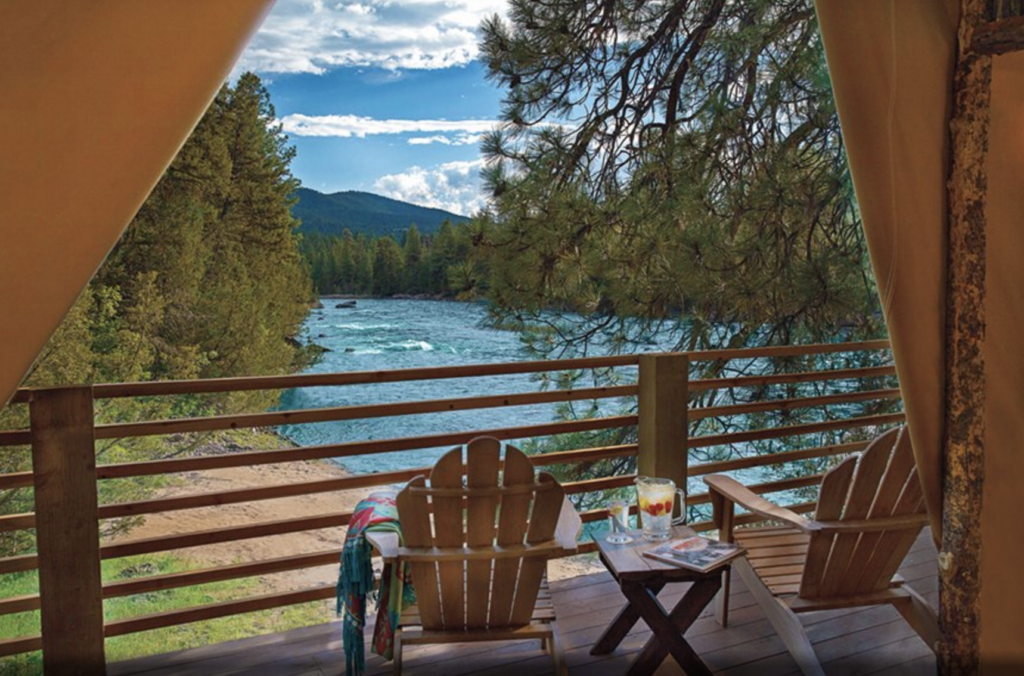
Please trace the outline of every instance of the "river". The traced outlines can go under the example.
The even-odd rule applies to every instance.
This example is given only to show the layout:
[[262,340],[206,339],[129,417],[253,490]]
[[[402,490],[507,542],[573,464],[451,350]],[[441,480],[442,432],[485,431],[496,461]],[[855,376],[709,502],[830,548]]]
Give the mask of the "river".
[[[422,300],[358,299],[353,308],[338,308],[344,301],[324,299],[324,309],[312,311],[304,324],[302,337],[331,350],[307,373],[366,371],[520,361],[529,358],[516,332],[491,329],[484,326],[486,307],[480,304]],[[537,424],[555,419],[555,405],[536,405],[285,426],[279,431],[303,446],[404,437],[500,427]],[[508,376],[292,389],[283,394],[281,409],[302,409],[538,391],[538,384],[531,375]],[[439,448],[343,458],[337,462],[356,474],[430,465],[447,449]]]

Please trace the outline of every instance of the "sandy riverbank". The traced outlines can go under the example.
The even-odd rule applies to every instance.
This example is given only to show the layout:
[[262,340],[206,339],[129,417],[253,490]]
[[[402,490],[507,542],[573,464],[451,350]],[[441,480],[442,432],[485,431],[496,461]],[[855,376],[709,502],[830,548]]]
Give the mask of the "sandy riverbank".
[[[131,540],[331,513],[351,511],[372,488],[357,489],[262,501],[161,513],[147,516],[145,522],[118,540]],[[349,476],[345,470],[329,462],[312,461],[203,471],[187,473],[177,485],[161,489],[153,497],[157,498],[314,481]],[[178,550],[178,554],[203,567],[245,562],[334,549],[343,546],[346,529],[338,528],[273,536]],[[337,579],[337,565],[332,565],[264,576],[260,583],[267,593],[308,587],[333,582]],[[549,576],[553,580],[604,570],[593,554],[550,561]]]

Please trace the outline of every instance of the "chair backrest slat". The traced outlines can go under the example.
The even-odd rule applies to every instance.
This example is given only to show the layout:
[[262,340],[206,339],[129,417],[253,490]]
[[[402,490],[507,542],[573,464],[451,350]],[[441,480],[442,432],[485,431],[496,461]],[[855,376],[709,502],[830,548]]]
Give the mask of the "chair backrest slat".
[[[830,521],[839,520],[842,515],[858,459],[850,457],[828,472],[823,479],[821,484],[815,518],[822,521]],[[812,538],[809,544],[801,587],[801,595],[807,598],[812,598],[820,594],[822,578],[828,563],[830,552],[835,539],[833,535],[822,534]]]
[[[415,548],[428,548],[433,546],[433,537],[430,518],[430,507],[426,495],[417,495],[403,489],[398,495],[396,500],[405,546]],[[425,629],[435,630],[443,628],[440,601],[438,570],[437,562],[414,561],[409,564],[415,587],[422,622]],[[418,476],[410,481],[408,486],[423,486],[427,483],[425,477]]]
[[[465,541],[463,511],[463,496],[456,494],[444,496],[430,496],[433,507],[433,545],[439,548],[462,547]],[[460,561],[438,563],[439,585],[441,596],[441,608],[444,626],[449,627],[463,626],[465,617],[464,566]],[[446,489],[458,489],[463,487],[463,465],[461,448],[447,453],[435,464],[430,477],[431,487]]]
[[[542,545],[544,551],[556,551],[554,536],[565,493],[551,475],[543,473],[537,479],[532,462],[520,450],[507,446],[502,470],[499,441],[492,438],[478,438],[468,444],[464,462],[462,448],[450,450],[433,468],[428,489],[423,476],[413,480],[398,495],[399,518],[403,528],[404,546],[419,600],[421,621],[425,629],[449,630],[495,628],[524,625],[530,622],[548,557],[541,551],[508,551],[508,546]],[[467,546],[474,549],[472,559],[468,561],[463,548]],[[434,562],[419,557],[429,554]]]
[[[871,443],[858,459],[850,458],[826,476],[823,481],[816,518],[822,521],[861,521],[920,513],[924,508],[908,432],[902,428],[888,431]],[[799,593],[806,598],[841,597],[885,588],[921,530],[919,526],[868,532],[836,533],[816,533],[812,535]],[[855,462],[851,487],[849,476]]]
[[[857,463],[857,467],[841,520],[865,519],[868,515],[890,456],[894,435],[892,431],[876,439],[862,454]],[[852,556],[860,537],[859,533],[842,533],[836,535],[821,583],[821,595],[826,597],[845,594],[842,588],[849,578],[848,572],[855,563]]]
[[[872,557],[865,566],[862,578],[858,581],[857,590],[863,589],[864,593],[885,589],[915,542],[923,527],[917,527],[886,531],[882,533]],[[925,513],[926,507],[920,479],[915,468],[911,473],[893,510],[893,515],[899,515]]]
[[[882,480],[871,508],[868,518],[873,519],[904,515],[912,512],[896,513],[896,509],[916,466],[908,434],[904,430],[895,441],[885,475]],[[885,538],[886,531],[863,533],[851,558],[862,563],[855,573],[851,571],[848,590],[852,595],[865,586],[867,591],[871,591],[880,585],[888,584],[888,580],[879,580],[883,560],[887,560],[889,552],[878,552],[879,545]],[[903,509],[917,509],[917,504],[909,506],[905,505]]]
[[[546,568],[546,560],[538,557],[523,558],[520,570],[515,599],[513,604],[510,623],[514,625],[521,625],[530,621],[536,601],[537,591]],[[561,490],[546,490],[537,492],[530,518],[526,540],[530,544],[539,544],[553,539],[563,498]],[[543,471],[537,478],[542,485],[557,486],[554,477]]]
[[[468,628],[481,628],[487,625],[492,583],[493,560],[471,561],[467,565],[467,588],[473,592],[467,595],[467,608],[466,623]],[[497,487],[498,483],[500,460],[500,442],[493,438],[482,438],[471,441],[466,454],[473,459],[467,466],[467,486],[471,488]],[[471,495],[467,504],[467,545],[472,546],[492,546],[495,539],[497,510],[499,502],[498,495]]]
[[[495,561],[494,577],[495,583],[492,595],[489,617],[489,626],[510,626],[512,605],[518,580],[521,558],[509,558]],[[501,498],[497,537],[497,544],[502,545],[522,543],[527,532],[531,499],[529,494],[507,494]],[[503,478],[503,485],[507,486],[525,483],[534,481],[534,469],[528,458],[520,452],[506,450]]]

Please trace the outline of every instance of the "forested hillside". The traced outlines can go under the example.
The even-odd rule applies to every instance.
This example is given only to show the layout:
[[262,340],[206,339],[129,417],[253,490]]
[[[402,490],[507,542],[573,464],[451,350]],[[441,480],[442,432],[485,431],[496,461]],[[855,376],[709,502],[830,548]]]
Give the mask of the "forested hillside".
[[346,228],[340,237],[311,234],[303,236],[301,249],[308,262],[315,287],[320,293],[388,296],[403,294],[463,298],[476,295],[485,286],[488,266],[474,256],[474,229],[467,223],[453,224],[446,220],[433,235],[422,235],[415,224],[397,238],[390,235],[374,237],[362,233],[355,235]]
[[469,219],[444,210],[420,206],[365,192],[349,191],[326,194],[307,188],[300,188],[294,193],[297,200],[292,209],[293,215],[301,221],[300,232],[339,236],[347,229],[354,234],[364,234],[375,237],[390,235],[399,238],[412,225],[416,225],[422,234],[436,233],[443,222],[458,223],[468,221]]

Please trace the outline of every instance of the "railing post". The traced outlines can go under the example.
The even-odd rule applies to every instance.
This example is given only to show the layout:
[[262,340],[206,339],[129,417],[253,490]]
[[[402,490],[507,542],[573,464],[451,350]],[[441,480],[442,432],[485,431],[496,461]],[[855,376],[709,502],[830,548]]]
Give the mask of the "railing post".
[[638,471],[640,475],[670,478],[681,488],[685,488],[687,479],[688,391],[689,357],[683,353],[645,354],[639,357],[638,432]]
[[97,511],[98,502],[95,457],[92,388],[87,386],[40,390],[33,393],[30,406],[41,616],[44,673],[48,676],[80,674],[105,674],[102,592]]

